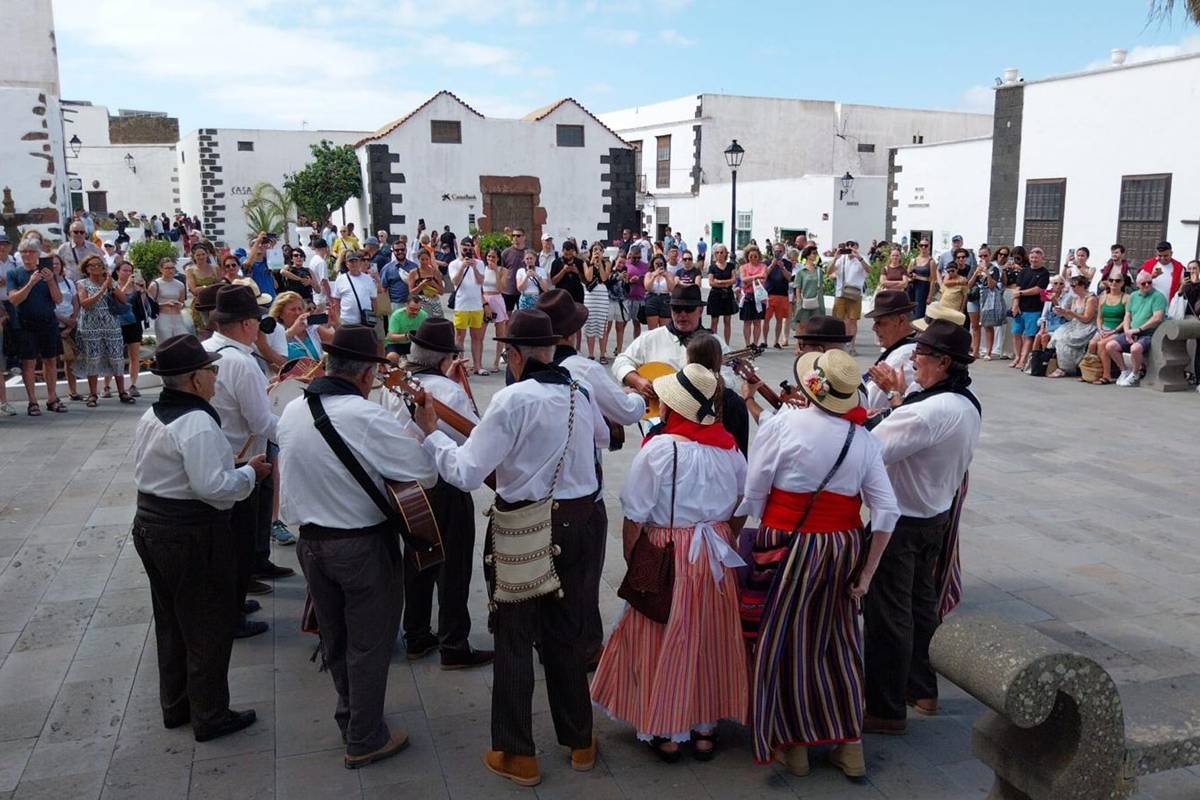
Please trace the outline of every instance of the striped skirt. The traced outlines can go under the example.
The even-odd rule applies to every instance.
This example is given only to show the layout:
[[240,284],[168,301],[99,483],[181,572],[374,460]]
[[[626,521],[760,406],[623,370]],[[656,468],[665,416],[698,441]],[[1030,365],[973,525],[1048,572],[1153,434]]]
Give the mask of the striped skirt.
[[[858,624],[856,604],[846,591],[864,553],[862,530],[855,529],[833,533],[799,534],[781,562],[764,603],[752,669],[753,696],[751,710],[754,759],[761,764],[771,763],[778,748],[789,745],[810,745],[857,741],[861,735],[864,700],[861,632]],[[763,527],[755,549],[773,550],[788,539],[791,532]]]
[[589,313],[584,328],[584,334],[588,337],[598,338],[602,336],[608,320],[609,310],[609,297],[607,287],[602,283],[585,293],[584,304]]
[[[675,543],[675,582],[670,620],[665,624],[655,623],[627,606],[612,632],[591,686],[593,702],[611,716],[634,725],[640,738],[662,737],[687,742],[693,729],[707,729],[723,718],[745,723],[749,695],[745,654],[739,635],[736,572],[725,568],[719,583],[714,580],[707,551],[693,562],[688,558],[695,529],[649,527],[648,535],[652,543],[661,547],[671,540]],[[722,522],[712,527],[729,542],[729,527]]]
[[951,507],[951,523],[942,546],[935,569],[935,586],[939,592],[938,610],[939,620],[943,620],[961,602],[962,588],[959,536],[961,517],[969,485],[969,471],[965,473]]

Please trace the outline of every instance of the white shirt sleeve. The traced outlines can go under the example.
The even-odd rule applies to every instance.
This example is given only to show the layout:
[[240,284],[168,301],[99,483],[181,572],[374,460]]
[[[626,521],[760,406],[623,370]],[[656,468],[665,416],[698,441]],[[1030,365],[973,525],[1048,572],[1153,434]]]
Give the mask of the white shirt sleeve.
[[642,336],[635,339],[627,346],[626,350],[619,354],[613,361],[612,372],[618,383],[623,384],[624,377],[630,373],[636,371],[637,367],[647,361],[645,350],[646,337]]
[[746,469],[745,489],[743,495],[743,500],[735,514],[761,520],[766,500],[773,486],[776,468],[780,455],[780,440],[779,433],[782,429],[778,415],[760,426],[752,446]]
[[226,438],[222,432],[211,423],[202,428],[190,430],[192,421],[188,420],[185,425],[167,429],[176,441],[191,488],[201,500],[228,501],[239,501],[249,496],[255,485],[255,472],[250,466],[234,468],[233,457]]
[[486,414],[464,444],[459,446],[443,432],[436,431],[426,437],[422,447],[435,458],[438,471],[447,482],[465,491],[471,491],[480,487],[488,475],[492,473],[510,451],[515,437],[514,421],[511,414],[503,413]]
[[663,435],[652,438],[636,455],[630,467],[620,495],[623,516],[638,524],[646,524],[657,502],[663,479],[670,480],[673,445],[674,440],[669,436]]
[[901,405],[893,409],[890,415],[874,428],[873,432],[882,444],[882,456],[885,464],[891,464],[904,459],[934,444],[932,433],[927,422],[915,409]]
[[223,371],[233,368],[232,384],[240,387],[237,395],[239,407],[250,432],[260,439],[268,441],[277,441],[277,430],[278,417],[270,411],[270,402],[266,390],[266,379],[251,355],[246,357],[226,359],[222,364]]
[[872,530],[876,532],[892,532],[900,515],[898,504],[891,482],[881,458],[872,457],[861,482],[861,493],[871,513]]

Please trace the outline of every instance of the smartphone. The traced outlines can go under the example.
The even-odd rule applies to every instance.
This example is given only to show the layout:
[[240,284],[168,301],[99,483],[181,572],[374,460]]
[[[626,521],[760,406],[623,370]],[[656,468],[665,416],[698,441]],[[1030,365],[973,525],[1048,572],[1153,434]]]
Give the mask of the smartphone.
[[312,325],[323,325],[328,324],[329,318],[328,313],[314,314],[309,315],[307,319],[307,324]]
[[38,266],[39,270],[43,269],[52,271],[53,265],[53,258],[50,256],[42,256],[38,258]]
[[838,251],[840,255],[847,255],[851,253],[852,252],[850,248],[843,248]]

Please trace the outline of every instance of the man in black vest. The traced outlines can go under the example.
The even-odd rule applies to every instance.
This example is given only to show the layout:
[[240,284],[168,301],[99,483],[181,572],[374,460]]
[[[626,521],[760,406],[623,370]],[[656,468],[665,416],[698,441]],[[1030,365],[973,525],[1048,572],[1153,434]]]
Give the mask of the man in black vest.
[[872,377],[885,371],[891,376],[896,369],[908,365],[915,345],[915,331],[910,321],[916,305],[904,291],[887,290],[876,293],[873,310],[863,316],[873,320],[873,330],[881,345],[883,350],[868,373],[865,382],[867,393],[866,408],[885,408],[888,398]]

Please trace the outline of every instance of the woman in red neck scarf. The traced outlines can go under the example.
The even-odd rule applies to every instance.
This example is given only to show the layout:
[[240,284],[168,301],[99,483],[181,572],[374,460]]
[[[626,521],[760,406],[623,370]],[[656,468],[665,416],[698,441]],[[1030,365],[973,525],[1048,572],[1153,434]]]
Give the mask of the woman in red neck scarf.
[[[835,744],[829,760],[851,777],[866,775],[861,738],[864,696],[861,635],[857,620],[857,602],[865,595],[899,513],[877,438],[863,427],[859,393],[860,375],[855,360],[841,349],[803,354],[794,365],[796,385],[807,402],[806,407],[776,415],[760,427],[749,462],[745,498],[737,513],[762,520],[754,544],[751,570],[742,593],[742,618],[747,640],[753,643],[751,727],[755,761],[767,765],[778,757],[794,775],[807,775],[809,745]],[[864,497],[870,509],[873,531],[868,548],[860,509]]]
[[743,564],[732,543],[731,530],[741,530],[742,519],[732,519],[746,478],[746,463],[731,434],[718,424],[720,381],[716,374],[700,364],[688,364],[680,372],[654,380],[654,388],[661,402],[663,422],[634,458],[622,491],[624,554],[634,576],[644,551],[664,552],[675,568],[670,607],[662,623],[629,606],[625,609],[606,645],[592,685],[593,701],[615,718],[628,722],[664,762],[678,761],[683,743],[691,741],[694,758],[707,761],[713,757],[715,724],[723,718],[744,724],[750,696],[739,617],[736,567]]

